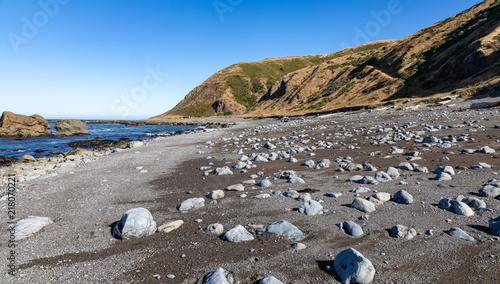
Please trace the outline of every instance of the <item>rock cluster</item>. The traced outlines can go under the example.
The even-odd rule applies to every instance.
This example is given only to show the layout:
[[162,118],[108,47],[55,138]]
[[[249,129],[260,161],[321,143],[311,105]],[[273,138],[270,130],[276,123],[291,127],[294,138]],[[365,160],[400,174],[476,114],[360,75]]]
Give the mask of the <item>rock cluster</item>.
[[39,115],[26,116],[12,113],[13,112],[4,111],[0,119],[0,137],[29,137],[46,136],[50,136],[51,132],[50,127],[48,123],[44,118]]

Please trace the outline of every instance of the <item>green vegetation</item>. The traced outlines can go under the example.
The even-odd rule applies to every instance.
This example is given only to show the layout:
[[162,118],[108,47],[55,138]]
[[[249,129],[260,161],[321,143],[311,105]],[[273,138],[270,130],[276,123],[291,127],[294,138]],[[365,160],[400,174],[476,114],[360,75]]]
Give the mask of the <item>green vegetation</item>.
[[370,98],[371,101],[375,101],[379,100],[379,97],[375,96],[374,96]]
[[202,106],[197,106],[196,109],[189,109],[186,111],[186,115],[194,117],[204,117],[213,115],[213,111],[210,105],[200,105]]
[[350,82],[351,78],[347,77],[345,77],[338,80],[334,80],[333,83],[332,83],[323,90],[315,100],[320,98],[328,96],[336,92]]
[[252,91],[253,93],[257,93],[261,92],[264,88],[264,87],[260,82],[258,79],[253,79],[252,82]]
[[341,65],[337,64],[332,65],[328,66],[328,69],[333,71],[334,70],[341,67]]
[[231,111],[226,111],[228,112],[224,112],[223,116],[224,114],[224,116],[233,115],[233,112]]
[[248,111],[257,101],[257,97],[249,93],[249,84],[247,80],[241,76],[237,75],[227,78],[227,84],[232,90],[233,95],[236,101],[247,108]]
[[380,47],[384,47],[389,44],[386,42],[377,42],[379,43],[368,44],[354,48],[354,52],[358,53],[360,52],[372,50],[382,48]]
[[433,53],[437,52],[439,49],[440,48],[445,44],[446,44],[446,40],[442,40],[437,42],[431,47],[431,48],[430,52]]

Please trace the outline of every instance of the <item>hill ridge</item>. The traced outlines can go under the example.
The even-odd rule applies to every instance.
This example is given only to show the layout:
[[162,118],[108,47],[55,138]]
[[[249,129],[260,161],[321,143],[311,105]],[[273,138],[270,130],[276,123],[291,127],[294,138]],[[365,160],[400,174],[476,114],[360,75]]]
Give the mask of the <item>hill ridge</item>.
[[489,92],[498,92],[500,87],[500,0],[486,0],[460,13],[398,40],[381,40],[343,49],[332,53],[314,55],[267,58],[260,61],[236,63],[218,71],[191,91],[187,96],[172,109],[165,113],[151,118],[165,118],[189,116],[206,116],[227,115],[252,116],[297,115],[354,107],[374,107],[412,102],[431,101],[450,94],[455,94],[466,97]]

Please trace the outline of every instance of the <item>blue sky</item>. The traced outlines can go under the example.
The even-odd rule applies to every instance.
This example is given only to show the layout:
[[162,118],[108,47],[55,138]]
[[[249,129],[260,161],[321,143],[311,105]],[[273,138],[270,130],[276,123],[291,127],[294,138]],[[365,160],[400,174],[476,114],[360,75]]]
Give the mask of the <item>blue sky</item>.
[[143,1],[93,0],[0,0],[0,110],[30,115],[37,113],[47,118],[65,118],[138,119],[160,114],[175,106],[187,93],[217,71],[234,63],[245,61],[255,61],[270,57],[331,53],[347,46],[380,39],[398,39],[460,12],[481,1],[449,0],[320,1],[276,0],[208,0]]

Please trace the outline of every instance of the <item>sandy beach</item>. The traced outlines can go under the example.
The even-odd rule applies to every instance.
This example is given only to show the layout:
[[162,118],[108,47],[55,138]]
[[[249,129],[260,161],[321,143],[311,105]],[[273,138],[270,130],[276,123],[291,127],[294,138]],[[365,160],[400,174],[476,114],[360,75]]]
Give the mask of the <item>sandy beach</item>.
[[[256,283],[270,274],[285,283],[340,283],[332,269],[335,255],[348,248],[354,248],[372,262],[376,272],[372,283],[495,283],[500,277],[500,239],[489,232],[488,221],[500,215],[500,200],[479,195],[481,188],[492,179],[498,179],[500,130],[499,108],[470,110],[471,101],[457,101],[451,106],[389,109],[332,114],[282,122],[278,119],[232,119],[235,125],[214,131],[174,136],[150,141],[141,146],[100,156],[96,159],[59,168],[56,176],[34,179],[16,184],[16,217],[47,216],[54,222],[28,238],[16,242],[16,276],[10,276],[2,264],[1,283],[202,283],[205,276],[220,267],[232,272],[236,283]],[[158,226],[170,221],[184,220],[182,227],[168,233],[158,232],[148,237],[124,241],[114,238],[111,233],[112,226],[127,210],[137,207],[148,208]],[[428,173],[398,169],[400,177],[375,184],[361,184],[345,181],[356,175],[373,177],[376,172],[365,167],[354,171],[339,170],[343,159],[355,164],[370,164],[379,172],[409,161],[407,152],[419,152],[411,162],[428,168]],[[295,241],[282,237],[255,235],[255,228],[284,219],[303,231],[305,249],[292,248]],[[376,210],[368,214],[351,207],[354,198],[367,199],[375,193],[394,194],[401,190],[411,193],[414,201],[408,205],[389,200],[376,205]],[[474,210],[474,216],[459,215],[437,207],[439,201],[445,198],[455,199],[459,196],[480,198],[489,210]],[[243,225],[256,239],[235,244],[224,240],[219,235],[203,232],[203,228],[212,223],[222,223],[225,232],[237,225]],[[322,214],[311,216],[296,211],[305,202],[284,195],[293,189],[301,196],[306,192],[323,207]],[[242,171],[232,168],[245,155],[251,160],[258,154],[274,153],[279,158],[265,162],[254,162]],[[205,198],[205,206],[181,213],[176,207],[183,201],[193,197]],[[390,237],[391,228],[400,224],[416,230],[412,239]],[[337,225],[345,221],[353,221],[363,229],[363,235],[353,238]],[[433,171],[439,166],[451,166],[455,173],[450,181],[438,181]],[[226,191],[228,186],[254,179],[256,183],[266,178],[273,184],[269,187],[246,183],[243,191]],[[293,170],[306,183],[287,183],[286,179],[274,179],[282,170]],[[420,140],[429,136],[441,138],[468,138],[442,147],[442,143],[424,143]],[[446,233],[453,227],[461,228],[476,241],[468,241],[455,238]],[[1,258],[6,265],[9,251],[5,245],[8,235],[7,230],[2,230]],[[462,153],[462,149],[479,149],[485,145],[496,151],[492,154]],[[303,165],[308,159],[317,162],[329,158],[329,167],[316,168]],[[205,196],[213,190],[224,190],[226,196],[214,202]],[[299,146],[307,150],[288,153],[299,161],[292,164],[281,154]],[[230,167],[233,175],[215,175],[208,172],[223,166]],[[369,188],[366,192],[351,192],[358,186]],[[7,227],[7,217],[3,212],[2,227]],[[2,211],[7,212],[7,201],[2,201]],[[394,147],[405,150],[399,153],[391,153]],[[206,174],[199,167],[210,166]],[[261,194],[268,194],[267,198],[253,198]],[[481,162],[493,167],[477,167]],[[335,198],[327,193],[342,193]],[[397,135],[409,137],[406,141]]]

